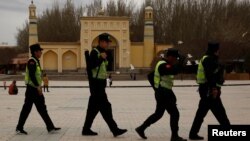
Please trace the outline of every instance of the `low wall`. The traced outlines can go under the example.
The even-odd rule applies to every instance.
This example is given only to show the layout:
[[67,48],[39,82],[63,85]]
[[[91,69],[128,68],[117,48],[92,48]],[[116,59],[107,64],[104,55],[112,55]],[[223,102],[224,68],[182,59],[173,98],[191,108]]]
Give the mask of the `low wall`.
[[[229,73],[225,75],[225,80],[250,80],[250,74],[248,73],[235,73],[233,74]],[[177,79],[191,80],[195,80],[196,78],[196,74],[179,74],[174,78]]]
[[225,79],[228,80],[250,80],[250,74],[248,73],[229,73],[225,75]]

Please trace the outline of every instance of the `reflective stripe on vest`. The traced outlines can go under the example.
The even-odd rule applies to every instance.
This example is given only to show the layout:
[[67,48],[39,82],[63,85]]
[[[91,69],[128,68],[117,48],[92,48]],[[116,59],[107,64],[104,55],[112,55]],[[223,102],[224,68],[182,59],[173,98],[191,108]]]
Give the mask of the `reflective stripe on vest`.
[[162,88],[172,89],[173,85],[174,75],[166,75],[160,76],[159,70],[158,70],[160,65],[164,63],[166,63],[166,61],[162,61],[164,60],[160,61],[159,61],[156,66],[154,76],[154,84],[155,88],[159,88],[159,86],[164,87]]
[[[107,68],[106,70],[108,63],[108,61],[106,60],[102,62],[101,65],[96,67],[97,68],[92,69],[92,76],[93,78],[102,79],[106,79],[107,77]],[[98,49],[96,48],[94,48],[95,52],[96,50],[98,54],[98,59],[100,57],[100,53]],[[99,68],[99,73],[98,71]]]
[[[31,59],[33,59],[36,63],[36,69],[35,76],[39,86],[41,86],[42,82],[42,76],[41,78],[42,73],[41,68],[39,64],[35,58],[31,57]],[[33,82],[32,83],[31,79],[29,75],[29,70],[27,65],[26,67],[25,82],[26,85],[29,85],[33,87],[38,87],[36,86],[35,86]]]

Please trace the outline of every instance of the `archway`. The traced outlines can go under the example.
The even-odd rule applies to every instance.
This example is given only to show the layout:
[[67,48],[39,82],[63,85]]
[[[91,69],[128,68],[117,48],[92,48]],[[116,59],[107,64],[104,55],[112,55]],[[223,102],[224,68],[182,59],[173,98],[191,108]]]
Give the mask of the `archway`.
[[47,70],[58,70],[58,57],[56,53],[50,50],[51,51],[46,52],[43,56],[43,64],[44,68],[42,69]]
[[62,70],[76,70],[77,68],[77,57],[75,53],[71,51],[68,51],[64,53],[62,57]]
[[[109,62],[109,64],[107,68],[108,71],[115,71],[119,66],[119,47],[117,39],[113,36],[109,34],[111,38],[111,42],[112,41],[107,49],[108,58],[107,58]],[[93,40],[92,44],[92,48],[97,46],[98,44],[98,36]]]

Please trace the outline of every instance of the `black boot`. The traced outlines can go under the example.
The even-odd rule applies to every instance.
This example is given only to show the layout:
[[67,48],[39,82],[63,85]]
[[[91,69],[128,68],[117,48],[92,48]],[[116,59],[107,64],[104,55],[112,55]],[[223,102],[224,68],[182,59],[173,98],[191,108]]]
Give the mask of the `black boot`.
[[171,141],[187,141],[187,139],[183,139],[182,137],[178,136],[172,136],[171,139]]
[[148,138],[146,137],[144,132],[145,130],[146,129],[141,127],[143,126],[140,126],[135,129],[135,130],[141,138],[146,139]]
[[47,129],[48,131],[48,133],[54,133],[62,129],[59,127],[55,127],[53,128]]
[[127,132],[127,129],[118,129],[120,128],[116,129],[117,130],[113,131],[113,136],[116,137],[123,134]]
[[205,138],[203,137],[202,137],[196,134],[190,134],[189,137],[190,140],[203,140]]
[[82,135],[85,136],[95,136],[99,134],[95,132],[90,129],[83,129],[82,131]]
[[25,130],[16,128],[16,133],[20,135],[27,135],[28,134]]

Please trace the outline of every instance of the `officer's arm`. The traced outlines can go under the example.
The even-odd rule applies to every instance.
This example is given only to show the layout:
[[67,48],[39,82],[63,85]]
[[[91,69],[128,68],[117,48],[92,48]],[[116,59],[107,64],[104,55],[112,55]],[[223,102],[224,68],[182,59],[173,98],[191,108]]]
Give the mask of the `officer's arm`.
[[214,73],[218,67],[218,64],[216,60],[210,57],[208,57],[204,59],[203,64],[204,69],[206,78],[207,80],[207,82],[210,88],[215,88],[216,86],[216,74]]
[[159,66],[159,71],[160,75],[174,75],[178,74],[179,70],[178,66],[174,65],[166,64],[168,63],[164,63]]
[[98,52],[96,50],[92,50],[90,54],[90,66],[91,68],[95,68],[101,65],[101,64],[103,60],[101,57],[98,57]]
[[216,79],[217,77],[216,83],[219,85],[223,85],[225,80],[224,79],[224,73],[225,69],[223,65],[221,64],[219,64],[218,67],[218,72],[216,74]]
[[28,66],[29,74],[31,80],[35,86],[39,86],[35,75],[36,69],[36,62],[32,59],[31,58],[28,62]]

